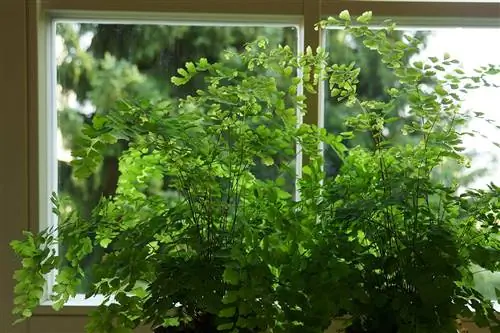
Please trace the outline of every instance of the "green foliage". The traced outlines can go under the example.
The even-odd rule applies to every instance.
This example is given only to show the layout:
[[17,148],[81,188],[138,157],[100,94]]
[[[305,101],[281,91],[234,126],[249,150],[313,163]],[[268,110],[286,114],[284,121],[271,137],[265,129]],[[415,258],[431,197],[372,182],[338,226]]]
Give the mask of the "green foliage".
[[[62,134],[63,146],[73,152],[78,151],[80,146],[89,144],[81,136],[82,128],[92,123],[93,117],[108,114],[119,100],[149,100],[166,99],[174,103],[180,97],[195,91],[203,86],[202,75],[179,88],[171,83],[169,78],[176,73],[177,68],[194,58],[203,57],[212,62],[220,60],[222,51],[228,47],[234,50],[241,49],[246,42],[262,35],[269,37],[271,45],[276,45],[281,42],[296,48],[296,32],[294,28],[258,27],[174,26],[135,24],[82,24],[61,22],[56,25],[57,33],[63,44],[57,68],[57,82],[60,87],[61,107],[58,111],[58,124]],[[96,160],[97,167],[93,173],[83,170],[88,176],[84,178],[76,178],[71,165],[65,161],[59,161],[59,195],[65,198],[68,209],[79,212],[85,218],[89,217],[102,196],[109,196],[115,194],[118,176],[118,157],[128,144],[123,140],[114,145],[108,145],[103,152],[102,160]],[[73,95],[82,106],[75,106],[70,102]],[[160,187],[155,187],[155,191],[170,195]],[[87,286],[86,281],[81,290],[86,290]],[[89,258],[88,265],[93,261]]]
[[[142,324],[149,324],[159,333],[167,329],[240,332],[323,332],[333,318],[348,315],[352,332],[455,332],[454,321],[458,316],[474,317],[478,324],[499,330],[491,303],[473,288],[473,269],[499,270],[499,188],[491,184],[488,191],[470,191],[458,196],[455,183],[443,183],[434,172],[449,160],[466,165],[461,146],[461,133],[455,129],[467,119],[460,106],[461,94],[499,71],[495,66],[484,67],[474,76],[466,76],[449,57],[407,65],[408,56],[418,51],[419,39],[409,36],[405,44],[388,37],[395,31],[391,21],[377,31],[368,27],[372,13],[363,14],[354,25],[347,10],[338,17],[319,22],[318,29],[337,24],[379,56],[398,82],[386,91],[389,100],[359,98],[357,91],[360,69],[354,64],[331,63],[328,53],[321,49],[296,55],[289,46],[271,47],[265,38],[248,44],[242,52],[228,49],[222,62],[212,62],[205,58],[185,64],[171,82],[179,87],[200,79],[205,86],[173,103],[155,99],[125,100],[115,105],[112,111],[94,117],[91,125],[85,126],[72,166],[76,177],[86,178],[99,167],[109,146],[126,142],[120,156],[120,176],[115,194],[102,199],[89,216],[68,215],[55,230],[47,230],[11,244],[24,265],[16,274],[16,314],[23,318],[29,317],[43,294],[44,275],[54,269],[60,270],[51,297],[57,310],[75,293],[84,274],[82,264],[96,250],[101,251],[93,268],[87,297],[103,294],[107,300],[89,317],[88,332],[128,332]],[[297,124],[297,112],[306,113],[305,95],[297,94],[300,85],[313,94],[322,82],[328,82],[331,94],[349,110],[342,133],[333,133],[309,124]],[[383,135],[383,129],[394,120],[394,105],[407,99],[413,120],[401,128],[401,136],[412,136],[411,144],[397,145]],[[326,178],[320,144],[327,145],[342,164],[336,176]],[[308,158],[294,196],[287,182],[295,177],[295,162],[298,150]],[[368,136],[372,146],[346,146],[345,141]],[[66,251],[60,257],[53,249],[56,242],[64,244]],[[262,167],[272,170],[266,177],[258,177],[257,170]],[[54,199],[56,215],[63,216],[59,198]],[[207,321],[211,327],[203,329],[196,325]],[[153,190],[157,188],[167,189],[169,194]]]
[[[409,37],[406,44],[392,43],[388,37],[395,27],[388,21],[386,28],[380,31],[371,31],[365,26],[354,26],[348,29],[354,36],[362,37],[365,46],[379,53],[383,62],[397,76],[401,86],[389,89],[392,98],[390,102],[372,101],[360,101],[361,112],[350,115],[344,122],[354,136],[369,133],[373,142],[374,151],[359,146],[350,150],[338,176],[326,184],[321,220],[325,224],[323,245],[331,256],[346,258],[358,272],[351,280],[349,301],[345,310],[352,318],[351,328],[356,332],[455,332],[454,319],[457,315],[470,316],[467,304],[475,309],[474,316],[478,324],[487,326],[490,321],[498,323],[493,310],[480,294],[472,289],[470,266],[474,263],[491,271],[498,270],[500,244],[498,240],[498,188],[491,184],[489,191],[470,191],[458,196],[456,181],[446,183],[435,177],[435,171],[451,160],[460,165],[467,165],[467,159],[462,155],[461,134],[456,128],[464,124],[469,116],[461,110],[461,98],[474,83],[483,81],[488,74],[499,74],[499,68],[492,65],[478,70],[476,76],[468,76],[457,66],[458,62],[445,55],[443,61],[435,58],[405,66],[403,59],[419,45],[417,38]],[[402,135],[415,135],[419,139],[413,144],[396,145],[383,135],[383,130],[391,120],[391,106],[401,95],[408,99],[410,114],[416,119],[402,128]],[[324,25],[337,23],[334,19],[320,23]],[[346,252],[344,242],[349,243],[348,258]],[[350,21],[349,17],[344,14],[343,21]],[[438,75],[439,71],[447,72],[444,76]],[[437,82],[431,86],[424,82]]]
[[22,256],[22,268],[17,270],[13,276],[17,283],[14,291],[17,295],[14,301],[14,306],[13,313],[21,318],[26,318],[32,316],[32,310],[38,306],[43,295],[46,281],[44,275],[50,272],[54,266],[53,256],[53,252],[46,244],[51,242],[52,238],[45,238],[41,235],[35,235],[30,232],[24,232],[25,240],[21,241],[12,241],[11,246],[17,255]]

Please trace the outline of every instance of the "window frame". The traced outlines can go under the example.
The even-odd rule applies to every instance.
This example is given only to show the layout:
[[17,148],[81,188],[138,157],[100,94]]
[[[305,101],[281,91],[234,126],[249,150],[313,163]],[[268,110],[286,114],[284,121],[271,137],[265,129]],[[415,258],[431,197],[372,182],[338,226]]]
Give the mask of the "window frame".
[[[52,212],[52,205],[49,194],[57,190],[57,154],[55,143],[57,132],[57,117],[54,113],[56,100],[54,88],[57,84],[55,57],[55,25],[59,22],[94,22],[112,24],[151,24],[174,25],[211,26],[243,26],[295,27],[297,31],[297,44],[299,49],[302,43],[301,16],[268,16],[216,14],[207,15],[195,14],[151,13],[147,12],[139,13],[115,12],[103,15],[99,12],[88,12],[58,11],[56,12],[48,12],[38,34],[39,45],[38,50],[38,111],[38,171],[41,176],[38,183],[39,191],[39,207],[38,230],[54,225],[55,218]],[[80,294],[68,301],[61,313],[87,314],[90,308],[101,304],[103,297],[94,297],[87,300]],[[54,313],[51,307],[51,303],[46,294],[35,314],[35,317]],[[48,275],[47,282],[48,290],[51,290],[55,280],[55,272]]]
[[[79,13],[62,11],[57,12],[48,14],[47,21],[43,26],[39,34],[39,50],[38,73],[39,79],[38,134],[38,171],[41,176],[38,183],[39,189],[39,210],[38,231],[57,225],[57,218],[52,212],[52,202],[49,194],[57,192],[58,184],[57,147],[56,143],[58,130],[56,108],[57,98],[55,88],[57,84],[57,70],[55,48],[56,24],[64,22],[68,23],[75,22],[82,23],[156,25],[175,26],[209,26],[232,27],[261,26],[280,28],[293,27],[297,29],[297,51],[302,52],[302,35],[300,16],[268,16],[216,14],[206,15],[201,14],[141,13],[114,12],[110,15],[104,15],[98,12],[83,12]],[[80,306],[87,307],[100,305],[105,298],[97,296],[86,300],[83,294],[78,294],[65,303],[69,307]],[[55,282],[56,272],[51,272],[47,277],[47,289],[50,293]],[[41,307],[50,307],[52,303],[46,293],[41,301]],[[298,92],[302,93],[302,87],[299,85]]]
[[[243,3],[233,0],[12,0],[2,0],[0,4],[1,27],[0,38],[11,51],[0,53],[0,92],[5,110],[4,121],[0,122],[0,154],[9,158],[0,175],[0,209],[3,213],[3,224],[1,262],[6,263],[0,274],[0,290],[4,301],[0,303],[0,331],[11,332],[42,332],[52,333],[82,332],[83,323],[90,307],[84,306],[67,307],[57,314],[50,308],[43,306],[35,312],[33,319],[26,323],[12,327],[11,304],[13,284],[12,273],[20,264],[8,247],[10,240],[20,238],[22,230],[38,230],[44,223],[40,216],[51,212],[42,192],[44,176],[48,174],[47,161],[49,154],[41,149],[42,142],[40,134],[50,128],[40,111],[47,104],[49,83],[45,80],[48,63],[46,31],[53,17],[104,19],[123,19],[152,15],[156,18],[174,16],[178,18],[182,16],[205,20],[231,16],[233,23],[244,18],[276,22],[280,20],[294,18],[300,24],[299,46],[308,45],[315,48],[321,44],[321,34],[313,29],[313,25],[322,18],[335,15],[345,8],[355,15],[371,9],[377,17],[393,17],[402,25],[447,26],[500,26],[500,2],[450,1],[429,2],[425,1],[366,0],[247,0]],[[303,122],[321,124],[322,104],[322,93],[308,100],[308,112]]]

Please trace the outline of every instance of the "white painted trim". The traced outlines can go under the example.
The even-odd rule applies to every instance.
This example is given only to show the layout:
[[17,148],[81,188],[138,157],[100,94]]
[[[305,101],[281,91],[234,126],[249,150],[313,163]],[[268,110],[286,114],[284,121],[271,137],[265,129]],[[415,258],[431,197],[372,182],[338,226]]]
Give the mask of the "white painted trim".
[[[299,182],[302,176],[303,159],[303,155],[302,148],[300,143],[296,142],[295,153],[295,172],[293,200],[300,201],[301,197],[300,193]],[[303,54],[305,51],[305,29],[302,21],[298,29],[298,33],[297,48],[296,52],[299,54]],[[297,127],[301,125],[303,121],[302,111],[297,106],[296,111],[297,123]],[[300,82],[297,88],[297,96],[303,95],[304,89],[303,84],[304,83]],[[298,67],[297,72],[297,76],[302,78],[303,74],[302,72]]]
[[[249,15],[210,15],[167,13],[124,13],[116,12],[112,13],[96,12],[49,12],[46,25],[42,24],[38,38],[39,42],[39,125],[39,175],[40,189],[39,193],[40,209],[40,230],[57,225],[57,217],[52,212],[52,204],[50,200],[52,192],[58,192],[57,136],[57,83],[57,69],[55,49],[56,24],[62,22],[132,24],[211,26],[227,27],[232,26],[250,26],[291,27],[296,28],[298,33],[297,46],[299,52],[303,50],[303,29],[301,25],[302,18],[289,16]],[[97,306],[105,300],[104,296],[100,295],[85,298],[85,294],[78,294],[67,302],[65,306]],[[50,294],[55,283],[57,271],[47,274],[47,285],[41,306],[51,306]],[[302,166],[299,162],[297,168]],[[298,92],[302,91],[301,85]]]
[[[38,87],[38,181],[39,188],[38,199],[39,214],[38,229],[40,231],[56,225],[57,221],[57,217],[53,214],[52,209],[51,194],[57,190],[58,175],[57,162],[57,115],[54,115],[52,111],[55,107],[55,89],[50,89],[56,86],[55,49],[55,27],[53,23],[42,16],[39,20],[38,39]],[[46,275],[47,284],[44,291],[43,301],[48,300],[55,281],[55,272],[53,271]],[[58,252],[57,246],[53,246],[54,250]]]
[[[319,97],[318,108],[319,112],[318,117],[318,127],[324,128],[325,102],[326,96],[328,89],[326,89],[326,85],[328,85],[328,81],[326,81],[319,85],[318,90],[318,99]],[[326,50],[327,36],[326,30],[320,30],[320,47]],[[320,142],[320,148],[323,154],[324,152],[324,144]]]
[[282,15],[264,15],[212,14],[188,13],[128,12],[119,11],[113,12],[83,11],[50,11],[49,14],[52,19],[60,22],[77,20],[80,23],[93,23],[124,24],[143,24],[166,25],[178,25],[201,26],[211,25],[220,26],[260,26],[264,25],[269,26],[283,27],[288,26],[300,26],[302,22],[302,16]]
[[[96,307],[102,304],[106,299],[107,298],[102,295],[98,295],[87,298],[86,298],[84,294],[77,294],[77,295],[69,299],[65,304],[65,306],[91,306]],[[50,307],[53,305],[53,302],[49,300],[44,300],[41,304],[41,306],[45,306]],[[111,297],[111,300],[105,303],[112,303],[115,301],[113,297]]]

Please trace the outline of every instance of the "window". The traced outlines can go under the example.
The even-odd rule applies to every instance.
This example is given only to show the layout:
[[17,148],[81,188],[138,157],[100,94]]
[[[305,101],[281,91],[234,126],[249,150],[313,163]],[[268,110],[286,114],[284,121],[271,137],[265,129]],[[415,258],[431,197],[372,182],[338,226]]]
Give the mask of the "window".
[[[438,180],[450,185],[449,176],[458,177],[460,192],[470,188],[486,189],[491,182],[498,183],[500,176],[500,131],[500,119],[497,106],[500,102],[500,81],[495,77],[492,86],[480,88],[468,93],[464,98],[463,111],[477,116],[462,126],[463,130],[476,135],[464,137],[463,146],[471,161],[472,168],[467,169],[448,162],[437,174]],[[424,43],[419,52],[412,55],[407,61],[411,63],[415,61],[428,61],[429,57],[442,57],[447,53],[454,59],[458,60],[460,68],[469,75],[474,75],[474,70],[486,65],[495,63],[500,57],[500,48],[493,41],[500,38],[500,28],[449,28],[429,27],[416,29],[404,27],[392,36],[397,40],[404,41],[403,34],[420,38]],[[397,86],[398,82],[382,63],[378,54],[367,49],[352,36],[340,30],[330,29],[325,32],[325,46],[334,63],[348,63],[355,61],[361,68],[360,82],[357,90],[361,99],[383,101],[389,99],[385,89]],[[325,93],[324,102],[324,127],[334,134],[349,131],[345,126],[343,120],[359,106],[348,107],[337,102],[337,98]],[[393,112],[400,119],[387,125],[383,134],[394,145],[412,144],[412,137],[400,135],[404,128],[404,124],[412,121],[411,117],[406,111],[406,101],[402,100]],[[500,272],[490,272],[478,266],[474,278],[478,290],[490,299],[497,300],[495,288],[500,289]],[[332,149],[325,149],[325,170],[328,176],[336,176],[340,164],[338,158]],[[370,135],[356,140],[345,140],[345,144],[352,147],[357,146],[372,147],[372,141]]]
[[[58,20],[53,23],[54,50],[51,62],[55,68],[56,80],[49,80],[55,85],[50,87],[56,102],[50,103],[55,109],[48,110],[49,123],[57,123],[57,131],[51,133],[52,140],[48,140],[48,151],[56,150],[56,157],[49,161],[49,177],[57,172],[57,176],[47,184],[57,184],[57,188],[47,188],[45,196],[49,198],[49,193],[57,192],[62,204],[63,219],[76,212],[85,220],[102,197],[114,195],[119,178],[118,156],[126,148],[127,142],[118,143],[108,150],[98,170],[83,180],[73,177],[71,164],[72,152],[82,139],[82,130],[86,124],[90,124],[94,115],[110,113],[118,100],[169,100],[175,103],[176,99],[192,93],[201,87],[202,81],[198,80],[189,85],[176,87],[169,80],[187,61],[195,61],[204,56],[209,62],[222,61],[223,52],[228,49],[241,50],[247,42],[264,35],[272,45],[285,44],[297,49],[298,26],[276,24],[272,26],[260,25],[234,26],[215,23],[211,25],[143,24],[85,22]],[[168,186],[168,181],[161,178],[155,178],[145,185],[149,194],[166,198],[175,196]],[[260,165],[255,173],[262,177],[273,177],[273,169]],[[93,258],[89,258],[89,264],[104,254],[94,253]],[[82,293],[88,289],[85,281],[81,288]],[[47,224],[52,225],[57,222],[52,219]],[[64,244],[60,249],[64,253]],[[87,270],[87,275],[93,274]]]
[[[500,55],[500,50],[496,44],[490,41],[500,38],[500,28],[449,28],[428,27],[424,28],[400,30],[393,36],[397,40],[402,40],[405,33],[422,39],[424,43],[419,53],[415,53],[407,62],[422,60],[432,56],[442,56],[446,52],[459,61],[463,70],[472,75],[475,69],[496,61]],[[479,89],[468,95],[463,107],[472,111],[484,113],[490,121],[476,119],[467,125],[467,130],[477,132],[478,136],[470,139],[465,145],[472,157],[473,165],[484,171],[476,170],[469,170],[469,176],[464,175],[464,186],[483,186],[499,177],[498,168],[494,161],[498,160],[500,152],[495,140],[498,136],[495,126],[500,120],[496,114],[495,106],[498,99],[498,88],[492,86]],[[362,98],[384,100],[387,96],[384,90],[395,85],[397,80],[385,68],[376,53],[366,49],[353,38],[342,31],[331,29],[325,33],[325,46],[333,62],[348,63],[355,61],[361,68],[361,74],[358,92]],[[325,96],[324,126],[331,131],[339,133],[347,129],[341,127],[342,120],[348,111],[345,106],[338,105],[335,97]],[[402,117],[400,122],[393,123],[393,128],[387,128],[385,134],[395,142],[402,145],[401,138],[397,135],[405,121],[404,101],[393,115]],[[335,174],[336,168],[336,161],[332,152],[327,151],[327,173],[331,175]],[[352,145],[360,144],[364,145],[368,142],[356,142]]]
[[[157,27],[159,22],[173,22],[179,27],[183,21],[189,26],[196,23],[201,31],[216,22],[223,22],[234,27],[242,24],[261,28],[266,23],[283,27],[265,33],[279,34],[298,23],[301,27],[293,33],[298,34],[298,50],[305,45],[317,46],[321,42],[318,34],[311,26],[322,17],[336,14],[343,9],[349,9],[353,15],[370,9],[378,16],[401,18],[401,22],[421,23],[428,26],[499,26],[500,7],[497,1],[465,1],[459,0],[436,2],[426,1],[421,2],[362,0],[336,1],[330,0],[249,0],[244,2],[223,0],[203,1],[199,0],[171,1],[147,0],[143,1],[127,0],[13,0],[0,2],[1,30],[2,41],[9,46],[8,51],[0,53],[0,90],[5,116],[0,123],[0,151],[3,157],[0,178],[0,210],[3,216],[2,263],[6,263],[0,272],[2,279],[0,287],[4,296],[0,306],[0,331],[11,331],[10,318],[12,288],[11,275],[17,264],[7,246],[9,240],[20,237],[20,231],[26,229],[36,230],[41,226],[47,225],[50,214],[50,204],[47,197],[47,191],[68,186],[67,180],[58,185],[55,163],[57,159],[57,147],[48,144],[57,140],[57,123],[55,118],[46,117],[49,111],[56,109],[54,89],[58,81],[46,82],[50,60],[56,58],[57,54],[48,55],[47,30],[54,20],[64,18],[64,23],[59,23],[60,34],[73,32],[62,29],[71,27],[77,34],[89,30],[91,35],[98,28],[109,29],[110,20],[123,29],[133,21]],[[79,111],[60,112],[62,146],[61,160],[69,159],[68,139],[70,131],[62,127],[81,122],[80,111],[96,109],[99,103],[88,101],[97,98],[97,92],[91,97],[93,89],[88,88],[83,92],[71,94],[71,82],[64,82],[64,70],[74,70],[78,67],[64,66],[62,62],[59,70],[53,68],[53,78],[58,79],[61,86],[61,106],[69,106]],[[43,306],[28,326],[16,326],[15,330],[26,332],[83,332],[85,307],[66,308],[60,315]],[[138,65],[135,70],[123,62],[122,73],[127,73],[131,81],[125,89],[129,94],[137,88],[133,83],[148,69]],[[319,100],[309,99],[310,114],[304,121],[317,122],[320,117]],[[100,64],[104,67],[113,63],[120,64],[119,58],[105,55],[106,48],[102,48]],[[79,56],[88,57],[85,47],[90,38],[88,34],[72,46],[81,48]],[[166,56],[160,59],[168,63],[174,58]],[[46,108],[50,101],[54,102],[52,107]],[[92,22],[106,22],[97,26]],[[65,174],[62,165],[59,174]]]

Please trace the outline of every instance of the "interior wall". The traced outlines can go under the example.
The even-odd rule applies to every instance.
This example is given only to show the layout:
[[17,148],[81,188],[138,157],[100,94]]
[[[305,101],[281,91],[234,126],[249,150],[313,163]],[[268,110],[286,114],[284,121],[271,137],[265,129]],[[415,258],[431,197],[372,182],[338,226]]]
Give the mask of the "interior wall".
[[12,275],[19,262],[15,257],[9,246],[10,240],[21,237],[21,231],[28,228],[28,155],[27,114],[27,67],[26,8],[25,1],[15,0],[0,0],[0,7],[0,171],[0,268],[0,333],[18,333],[27,331],[27,324],[12,326],[11,310],[13,297],[13,284]]

